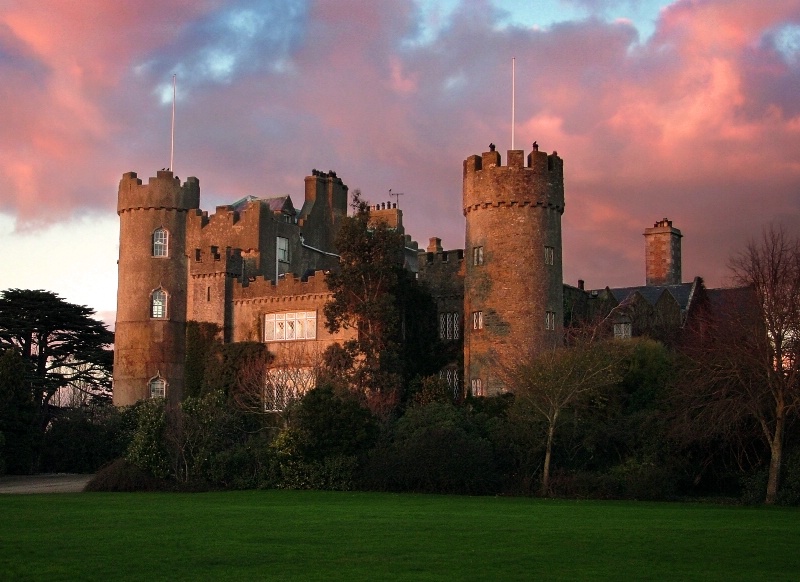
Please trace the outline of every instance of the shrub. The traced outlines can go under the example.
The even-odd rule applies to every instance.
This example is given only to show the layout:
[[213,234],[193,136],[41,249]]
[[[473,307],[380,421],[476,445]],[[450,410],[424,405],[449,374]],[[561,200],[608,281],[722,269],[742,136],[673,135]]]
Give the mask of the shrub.
[[125,492],[170,490],[174,487],[165,480],[156,478],[136,465],[121,457],[100,469],[97,473],[87,484],[83,491],[92,492]]
[[166,405],[164,399],[153,399],[140,402],[136,407],[137,426],[125,456],[127,460],[158,479],[163,479],[173,474],[170,459],[165,440],[167,423],[166,414]]
[[410,410],[397,422],[394,439],[373,451],[364,478],[368,488],[440,493],[483,494],[494,491],[499,480],[494,467],[492,446],[476,429],[466,410],[442,403],[434,403]]

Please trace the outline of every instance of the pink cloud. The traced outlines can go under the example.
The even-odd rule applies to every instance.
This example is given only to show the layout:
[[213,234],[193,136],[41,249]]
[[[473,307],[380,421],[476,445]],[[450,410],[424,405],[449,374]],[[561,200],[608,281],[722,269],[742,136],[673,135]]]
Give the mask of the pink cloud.
[[590,287],[643,281],[643,229],[667,215],[684,233],[684,275],[706,274],[714,285],[722,282],[727,255],[768,221],[778,217],[800,230],[800,166],[800,110],[796,97],[800,60],[781,59],[769,36],[786,24],[800,25],[800,1],[773,1],[768,11],[754,1],[680,0],[663,10],[654,35],[642,45],[631,22],[590,19],[537,30],[499,26],[488,3],[459,5],[433,39],[417,39],[421,16],[412,2],[325,0],[304,7],[287,2],[142,1],[123,3],[17,2],[0,11],[0,97],[0,177],[9,187],[0,193],[0,212],[13,214],[20,225],[56,220],[87,209],[113,213],[118,176],[131,169],[146,177],[169,162],[169,108],[159,90],[179,71],[176,172],[200,177],[204,208],[249,194],[290,194],[299,203],[303,178],[312,168],[336,170],[346,183],[377,202],[387,199],[389,188],[401,192],[406,226],[423,245],[430,236],[442,236],[446,248],[462,247],[461,161],[495,141],[503,155],[510,144],[510,58],[517,60],[517,147],[529,148],[532,140],[564,157],[566,174],[565,275],[570,282],[583,277]]

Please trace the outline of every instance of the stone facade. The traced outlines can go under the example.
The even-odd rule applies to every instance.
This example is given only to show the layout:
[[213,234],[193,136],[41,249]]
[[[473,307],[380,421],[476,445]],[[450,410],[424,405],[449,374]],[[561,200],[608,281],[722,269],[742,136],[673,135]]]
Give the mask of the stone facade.
[[503,373],[524,357],[560,343],[563,337],[563,296],[561,218],[564,208],[563,163],[556,153],[550,155],[535,148],[525,159],[523,150],[508,150],[508,165],[502,166],[500,154],[491,147],[489,152],[467,158],[463,165],[463,211],[466,218],[466,264],[464,288],[464,314],[467,319],[464,336],[465,381],[473,394],[492,394],[504,391]]

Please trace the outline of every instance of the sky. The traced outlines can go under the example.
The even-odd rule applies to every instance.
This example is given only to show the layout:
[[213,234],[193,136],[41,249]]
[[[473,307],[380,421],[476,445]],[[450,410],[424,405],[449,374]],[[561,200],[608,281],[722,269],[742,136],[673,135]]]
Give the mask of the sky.
[[515,63],[515,148],[529,150],[533,141],[564,159],[566,209],[562,219],[564,282],[586,281],[587,288],[644,285],[644,229],[667,217],[683,232],[683,280],[701,275],[711,287],[729,285],[727,260],[770,223],[781,224],[792,235],[800,233],[800,0],[228,0],[81,0],[2,0],[0,12],[0,288],[39,288],[54,291],[69,301],[93,307],[105,321],[114,321],[118,246],[117,187],[123,173],[134,170],[145,180],[169,164],[173,74],[177,78],[174,171],[180,178],[199,177],[202,208],[209,210],[247,195],[290,195],[297,206],[302,204],[304,178],[312,169],[331,170],[371,202],[389,201],[389,189],[399,193],[406,229],[423,248],[436,235],[447,249],[464,248],[461,182],[463,160],[495,143],[502,154],[511,148],[512,57]]

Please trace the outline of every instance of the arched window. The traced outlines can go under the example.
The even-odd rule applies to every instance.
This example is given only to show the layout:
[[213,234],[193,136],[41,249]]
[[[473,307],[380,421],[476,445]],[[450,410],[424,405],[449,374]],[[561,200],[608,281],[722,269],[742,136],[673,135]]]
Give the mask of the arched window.
[[151,317],[162,319],[167,317],[167,294],[162,288],[154,290],[151,296]]
[[164,398],[166,394],[166,380],[162,378],[160,374],[148,381],[149,394],[150,398]]
[[152,237],[152,257],[168,257],[168,250],[169,234],[166,229],[160,227],[154,231]]

